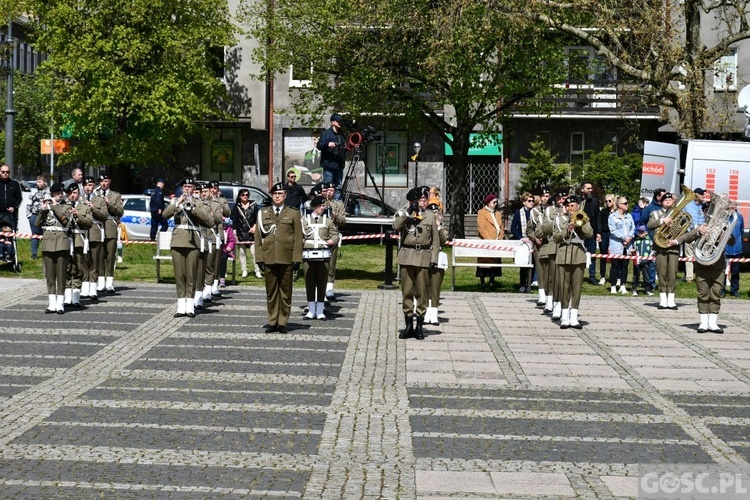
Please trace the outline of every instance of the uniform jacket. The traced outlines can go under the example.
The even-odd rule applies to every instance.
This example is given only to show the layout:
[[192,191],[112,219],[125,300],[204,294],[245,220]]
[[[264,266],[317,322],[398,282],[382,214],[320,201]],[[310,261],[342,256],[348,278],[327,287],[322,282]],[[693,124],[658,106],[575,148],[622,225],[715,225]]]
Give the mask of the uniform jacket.
[[558,244],[553,237],[555,226],[555,222],[558,216],[564,215],[564,210],[562,207],[556,206],[550,206],[545,209],[545,217],[541,229],[542,230],[537,232],[547,239],[542,245],[540,249],[540,256],[556,255]]
[[331,200],[326,200],[326,204],[329,215],[332,219],[334,223],[338,227],[344,226],[346,223],[346,212],[344,203],[342,201],[334,199],[329,199]]
[[256,262],[268,265],[286,265],[302,261],[303,236],[300,212],[286,206],[282,207],[280,214],[276,215],[274,206],[269,206],[260,210],[257,221],[255,242],[256,248]]
[[93,219],[92,212],[89,206],[79,199],[74,205],[67,205],[70,206],[75,206],[78,212],[78,216],[69,224],[69,234],[74,240],[74,244],[75,248],[84,248],[84,243],[85,239],[88,239],[88,230],[93,226]]
[[[104,225],[108,217],[107,208],[103,198],[92,193],[90,199],[93,223],[89,231],[89,238],[90,242],[103,242],[104,238]],[[84,193],[82,196],[85,198],[88,196]]]
[[[722,252],[720,256],[716,262],[708,266],[702,264],[696,260],[694,265],[720,272],[726,268],[726,258],[724,253]],[[681,244],[683,243],[688,244],[693,243],[701,237],[697,227],[692,230],[676,238],[676,241]],[[728,240],[727,245],[735,244],[735,238],[733,234]]]
[[[652,235],[655,230],[662,225],[661,221],[660,219],[665,216],[667,211],[663,207],[653,211],[650,216],[646,227],[650,230]],[[653,249],[658,253],[670,253],[679,254],[679,246],[672,247],[666,248],[661,247],[654,242]]]
[[566,214],[557,217],[554,223],[554,229],[553,238],[558,246],[555,260],[555,264],[582,265],[586,263],[586,249],[584,244],[584,240],[595,235],[589,221],[581,226],[576,226],[573,233],[569,233],[567,229],[571,218]]
[[164,211],[166,203],[165,202],[162,189],[157,186],[154,189],[150,199],[150,209],[151,213],[158,213],[159,210]]
[[404,266],[410,266],[428,268],[432,262],[437,266],[440,250],[440,237],[438,231],[437,222],[434,213],[427,211],[421,213],[421,219],[411,217],[405,210],[399,210],[394,217],[393,228],[401,234],[400,247],[398,253],[398,264]]
[[65,204],[58,203],[47,209],[40,209],[36,222],[37,226],[42,227],[43,231],[43,235],[40,248],[43,252],[58,252],[62,251],[67,252],[71,249],[68,235],[66,229],[68,225],[69,221],[67,214],[69,206]]
[[329,239],[334,241],[334,246],[339,242],[339,233],[337,228],[332,219],[324,213],[318,217],[318,221],[316,223],[314,214],[309,214],[301,219],[304,240],[303,249],[323,249],[330,248],[327,242]]
[[165,209],[162,215],[165,220],[174,217],[175,228],[172,235],[171,244],[171,248],[180,248],[201,249],[201,239],[200,226],[206,226],[212,222],[212,218],[201,203],[197,203],[198,200],[193,201],[193,206],[192,210],[185,210],[177,205],[179,199],[175,198],[171,202]]
[[102,195],[107,201],[107,207],[108,217],[105,223],[105,239],[117,239],[117,226],[119,223],[119,219],[124,213],[122,198],[119,192],[108,190],[105,195],[102,191]]

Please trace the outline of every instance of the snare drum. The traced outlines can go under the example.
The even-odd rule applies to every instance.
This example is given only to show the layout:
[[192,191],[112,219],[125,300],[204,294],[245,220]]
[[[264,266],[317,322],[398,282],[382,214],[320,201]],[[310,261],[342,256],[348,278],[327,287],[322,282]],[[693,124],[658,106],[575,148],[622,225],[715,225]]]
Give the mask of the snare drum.
[[303,249],[303,261],[326,261],[330,259],[331,255],[331,249]]

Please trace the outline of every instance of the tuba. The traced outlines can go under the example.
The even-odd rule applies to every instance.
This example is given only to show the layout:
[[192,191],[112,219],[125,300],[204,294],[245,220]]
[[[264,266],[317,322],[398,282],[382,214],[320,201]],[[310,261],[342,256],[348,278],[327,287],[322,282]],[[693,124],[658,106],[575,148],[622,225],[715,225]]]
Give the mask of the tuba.
[[671,224],[659,226],[654,233],[654,243],[660,247],[667,248],[670,246],[669,241],[673,240],[686,233],[692,224],[692,216],[683,210],[688,204],[698,199],[698,195],[685,185],[681,185],[682,193],[680,197],[673,207],[663,216],[672,219]]
[[727,243],[732,234],[734,227],[738,221],[738,217],[731,214],[727,208],[730,202],[729,196],[723,193],[719,194],[711,193],[711,200],[709,208],[705,216],[706,221],[705,224],[708,228],[708,232],[702,235],[694,242],[694,253],[696,261],[702,265],[708,266],[713,264],[723,255]]

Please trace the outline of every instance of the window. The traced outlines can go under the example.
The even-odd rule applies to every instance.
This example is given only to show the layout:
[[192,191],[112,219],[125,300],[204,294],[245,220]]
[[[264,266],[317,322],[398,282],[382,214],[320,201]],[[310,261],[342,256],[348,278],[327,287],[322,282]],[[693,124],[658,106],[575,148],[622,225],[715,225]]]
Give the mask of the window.
[[736,87],[737,79],[737,49],[730,49],[730,51],[715,62],[714,67],[714,89],[722,91],[734,91],[738,88]]
[[311,85],[311,80],[312,78],[313,68],[311,64],[309,68],[306,72],[304,67],[295,74],[294,67],[290,65],[289,71],[290,81],[289,86],[292,88],[296,88],[307,87]]
[[567,75],[567,80],[600,81],[608,81],[616,79],[616,71],[606,60],[605,56],[598,55],[595,49],[589,46],[573,46],[565,48],[566,57]]
[[570,139],[570,161],[571,165],[582,165],[583,163],[585,146],[585,141],[584,132],[571,132]]

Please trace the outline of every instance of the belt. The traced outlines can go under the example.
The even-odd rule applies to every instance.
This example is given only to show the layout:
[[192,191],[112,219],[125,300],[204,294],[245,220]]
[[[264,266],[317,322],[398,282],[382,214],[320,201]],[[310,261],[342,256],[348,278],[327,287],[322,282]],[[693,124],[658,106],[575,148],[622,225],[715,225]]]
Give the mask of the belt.
[[57,232],[62,232],[66,230],[67,229],[57,226],[44,226],[43,229],[48,231]]
[[197,227],[185,224],[175,225],[175,229],[180,229],[197,231],[201,230]]
[[417,251],[426,250],[431,250],[431,245],[425,245],[419,244],[411,245],[403,244],[402,243],[401,248],[414,249],[419,250]]
[[87,230],[83,230],[77,229],[79,230],[74,229],[73,231],[72,229],[72,233],[77,234],[87,234],[88,232]]

